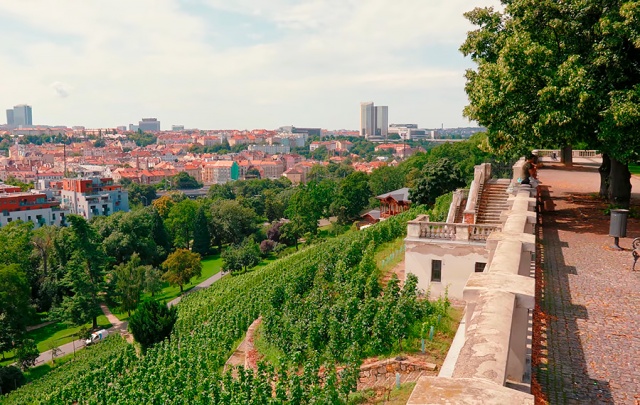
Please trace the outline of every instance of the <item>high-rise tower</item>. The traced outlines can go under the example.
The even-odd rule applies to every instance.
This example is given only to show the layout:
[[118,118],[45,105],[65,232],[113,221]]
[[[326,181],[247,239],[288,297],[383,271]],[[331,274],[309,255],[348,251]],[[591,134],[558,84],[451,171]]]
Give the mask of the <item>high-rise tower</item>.
[[386,138],[388,134],[388,106],[375,106],[373,102],[361,102],[360,111],[360,135],[368,139],[371,137],[382,137]]

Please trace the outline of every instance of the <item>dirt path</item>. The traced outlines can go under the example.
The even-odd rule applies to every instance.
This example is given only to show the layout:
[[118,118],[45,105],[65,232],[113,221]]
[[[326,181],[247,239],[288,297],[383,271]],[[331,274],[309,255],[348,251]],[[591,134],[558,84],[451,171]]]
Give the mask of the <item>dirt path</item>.
[[25,327],[27,332],[42,328],[52,324],[56,322],[54,321],[49,321],[34,325]]
[[257,353],[254,347],[254,339],[255,331],[262,321],[262,317],[259,317],[250,325],[246,333],[245,338],[238,346],[237,348],[225,364],[225,370],[236,367],[241,366],[249,368],[257,368]]

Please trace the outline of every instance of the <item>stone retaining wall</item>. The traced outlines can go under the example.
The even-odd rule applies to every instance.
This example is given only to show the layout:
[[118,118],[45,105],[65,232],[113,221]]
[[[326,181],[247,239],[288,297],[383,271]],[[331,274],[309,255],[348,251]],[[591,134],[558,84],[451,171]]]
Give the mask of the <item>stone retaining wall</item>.
[[396,373],[407,374],[418,371],[434,371],[437,369],[437,365],[430,363],[405,360],[389,359],[363,365],[360,369],[360,375],[359,382],[365,384],[372,384],[378,381],[383,381],[391,378],[395,378]]

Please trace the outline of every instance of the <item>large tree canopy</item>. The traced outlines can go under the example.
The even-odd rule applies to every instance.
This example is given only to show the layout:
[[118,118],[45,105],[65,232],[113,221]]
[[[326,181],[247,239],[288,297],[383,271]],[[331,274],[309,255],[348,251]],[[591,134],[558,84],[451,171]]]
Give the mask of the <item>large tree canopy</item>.
[[465,108],[465,115],[487,127],[489,143],[495,150],[507,154],[523,154],[527,149],[562,146],[583,142],[591,148],[601,150],[611,161],[609,197],[614,202],[628,205],[630,186],[627,164],[637,160],[640,142],[637,130],[640,124],[640,33],[639,27],[640,9],[635,1],[609,0],[572,0],[560,2],[549,0],[504,0],[505,8],[501,13],[490,8],[476,9],[464,15],[479,29],[469,33],[460,50],[478,64],[477,70],[468,70],[466,90],[471,103]]

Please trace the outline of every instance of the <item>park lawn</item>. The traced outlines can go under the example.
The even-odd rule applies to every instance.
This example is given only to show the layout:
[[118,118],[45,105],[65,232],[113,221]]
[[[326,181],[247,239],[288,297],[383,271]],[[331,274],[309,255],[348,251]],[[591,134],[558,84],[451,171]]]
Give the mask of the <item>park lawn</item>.
[[[84,327],[80,326],[70,326],[62,322],[56,322],[49,325],[27,332],[26,338],[34,340],[40,353],[51,349],[54,345],[57,347],[78,339],[77,333]],[[105,316],[101,315],[97,320],[99,329],[106,329],[112,326]],[[10,351],[5,353],[5,359],[0,364],[2,366],[10,364],[15,361],[13,352]],[[84,326],[90,328],[91,323]]]
[[629,165],[629,169],[631,173],[636,175],[640,175],[640,165]]

